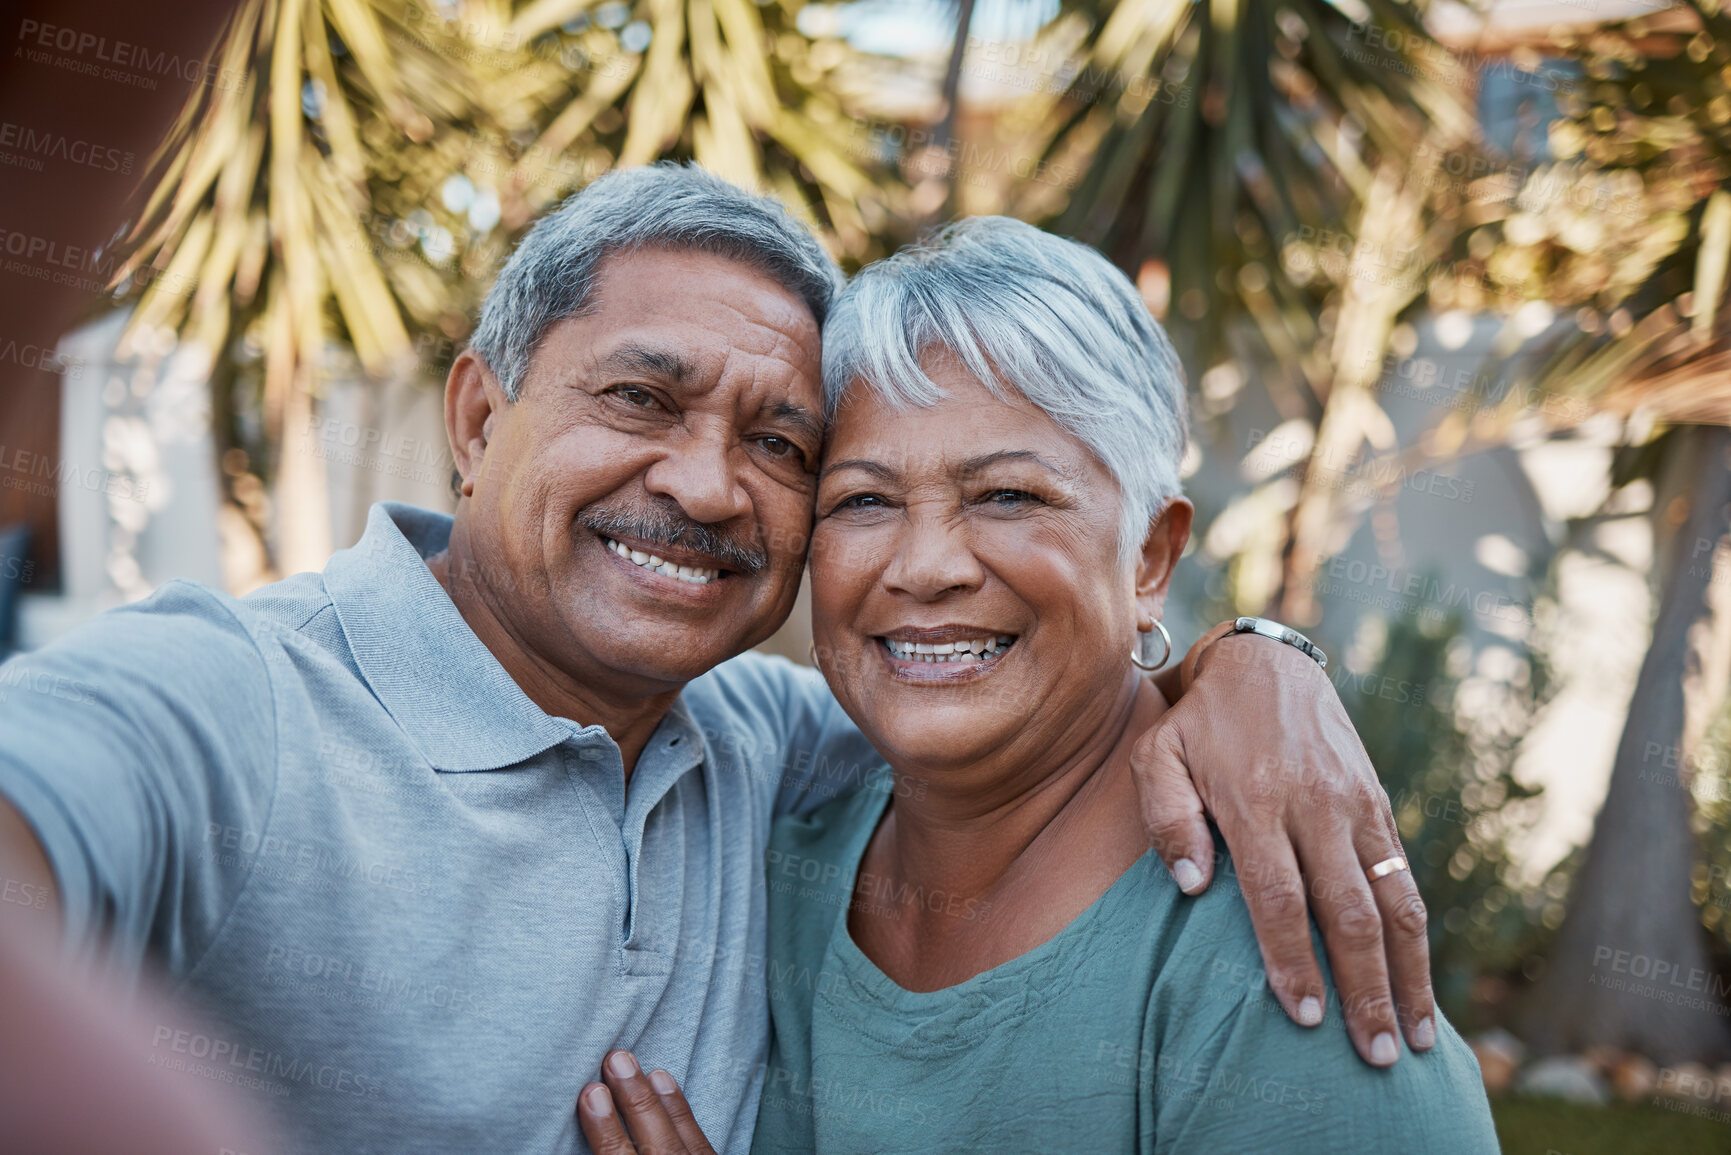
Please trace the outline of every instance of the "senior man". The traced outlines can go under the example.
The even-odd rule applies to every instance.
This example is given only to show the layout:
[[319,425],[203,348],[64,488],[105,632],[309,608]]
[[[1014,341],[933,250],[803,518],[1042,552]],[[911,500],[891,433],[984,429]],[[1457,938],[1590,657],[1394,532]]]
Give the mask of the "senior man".
[[[705,1133],[725,1152],[748,1147],[766,1049],[763,858],[772,816],[856,787],[879,762],[813,672],[747,652],[790,613],[806,553],[820,443],[820,327],[840,274],[813,237],[778,206],[690,168],[654,167],[603,177],[530,232],[490,291],[474,341],[449,374],[445,411],[462,493],[454,519],[405,506],[375,506],[361,541],[325,566],[239,598],[178,581],[0,672],[0,838],[6,874],[50,895],[68,948],[128,971],[151,962],[222,1031],[155,1030],[152,1063],[247,1089],[273,1109],[295,1147],[320,1151],[582,1151],[572,1104],[606,1052],[622,1047],[677,1076]],[[1295,1018],[1315,1024],[1328,997],[1313,959],[1297,865],[1399,854],[1387,804],[1327,681],[1304,655],[1275,641],[1215,633],[1195,686],[1144,743],[1140,779],[1150,827],[1184,889],[1200,890],[1212,869],[1203,798],[1235,850],[1276,990]],[[1410,1026],[1432,1013],[1417,895],[1402,878],[1381,912],[1320,910],[1356,1044],[1395,1028],[1390,969]],[[1279,770],[1284,749],[1332,752],[1300,778]],[[1244,679],[1247,664],[1282,677]],[[1313,804],[1318,791],[1351,811]]]

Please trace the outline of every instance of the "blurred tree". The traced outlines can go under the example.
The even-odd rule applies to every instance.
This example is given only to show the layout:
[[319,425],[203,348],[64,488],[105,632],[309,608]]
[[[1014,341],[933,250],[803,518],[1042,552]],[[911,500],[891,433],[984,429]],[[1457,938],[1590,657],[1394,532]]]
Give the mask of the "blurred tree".
[[1465,75],[1421,26],[1418,6],[1399,0],[1377,0],[1354,21],[1323,0],[1255,0],[1196,4],[1122,1],[1103,9],[1078,46],[1069,84],[1035,97],[1047,157],[1081,161],[1082,175],[1072,191],[1034,184],[1021,192],[1020,212],[1051,215],[1054,228],[1098,246],[1153,293],[1157,313],[1172,303],[1183,320],[1177,331],[1195,367],[1206,368],[1231,351],[1228,329],[1241,318],[1252,321],[1273,352],[1325,394],[1331,374],[1316,330],[1321,297],[1305,291],[1309,270],[1294,271],[1289,246],[1351,256],[1358,217],[1376,194],[1384,165],[1403,166],[1415,143],[1441,133],[1451,142],[1470,140],[1473,118],[1460,96]]
[[[1392,427],[1373,394],[1395,318],[1424,292],[1423,271],[1447,248],[1458,196],[1430,174],[1441,159],[1471,148],[1475,124],[1465,100],[1471,77],[1422,27],[1420,6],[1400,0],[1376,0],[1350,17],[1325,0],[1217,0],[1200,4],[1121,1],[1080,34],[1060,21],[1047,35],[1052,42],[1077,41],[1067,85],[1034,97],[1020,117],[1033,120],[1047,163],[1083,173],[1072,190],[1033,180],[1020,189],[1012,208],[1099,247],[1135,278],[1157,316],[1175,308],[1174,337],[1196,374],[1231,358],[1268,367],[1264,382],[1280,416],[1312,427],[1311,467],[1299,470],[1297,491],[1284,502],[1262,502],[1263,524],[1234,570],[1241,604],[1253,611],[1279,600],[1279,613],[1298,624],[1315,623],[1309,589],[1315,568],[1338,543],[1345,493],[1329,480],[1368,443],[1376,451],[1394,450]],[[1245,335],[1255,334],[1261,349],[1244,348]]]
[[[744,0],[642,0],[635,4],[586,0],[467,0],[462,19],[500,30],[503,45],[527,57],[546,57],[552,45],[565,45],[560,63],[538,87],[516,77],[512,67],[495,67],[485,101],[508,134],[532,141],[515,156],[502,192],[507,226],[518,229],[543,207],[613,164],[632,166],[664,158],[691,159],[745,187],[771,190],[824,233],[838,257],[859,261],[881,252],[875,241],[897,206],[897,187],[825,81],[851,54],[843,40],[811,40],[798,31],[793,16],[801,4]],[[588,163],[575,169],[567,161],[573,153],[588,153]]]
[[407,373],[418,357],[440,364],[459,346],[510,240],[548,205],[614,166],[671,158],[696,160],[744,185],[772,190],[824,233],[840,257],[865,259],[900,193],[822,82],[848,51],[839,41],[811,42],[794,29],[789,8],[740,0],[644,0],[636,5],[586,0],[473,0],[434,12],[410,0],[246,0],[216,50],[220,82],[196,90],[154,164],[152,196],[129,236],[119,284],[134,309],[123,351],[156,344],[165,332],[206,351],[223,449],[233,497],[268,543],[279,572],[320,566],[332,546],[321,462],[306,443],[308,422],[333,348],[352,348],[364,372],[376,378]]
[[969,35],[976,0],[955,0],[954,31],[940,91],[940,116],[932,134],[931,153],[936,159],[937,172],[933,178],[943,181],[943,199],[929,198],[941,211],[953,209],[955,184],[959,168],[950,155],[959,113],[959,98],[962,69],[968,45]]
[[[1640,408],[1664,421],[1724,423],[1731,415],[1731,319],[1722,307],[1731,250],[1731,97],[1731,16],[1714,4],[1687,0],[1662,16],[1611,23],[1579,37],[1562,36],[1549,50],[1576,60],[1584,79],[1558,96],[1563,117],[1549,126],[1549,161],[1521,171],[1495,173],[1475,186],[1462,260],[1439,272],[1431,291],[1443,306],[1540,299],[1573,311],[1576,324],[1558,333],[1537,381],[1541,387],[1585,399],[1595,410],[1628,413]],[[1495,437],[1494,425],[1476,433]]]
[[[1716,4],[1690,1],[1658,17],[1620,21],[1556,43],[1553,50],[1577,61],[1585,80],[1560,96],[1563,118],[1549,126],[1551,160],[1522,173],[1497,173],[1477,188],[1461,260],[1432,281],[1431,296],[1442,303],[1475,306],[1497,300],[1542,300],[1574,311],[1575,324],[1555,335],[1533,374],[1536,387],[1581,400],[1583,411],[1643,415],[1662,423],[1731,422],[1731,321],[1723,307],[1731,230],[1731,20]],[[1550,964],[1522,1014],[1523,1029],[1542,1050],[1612,1044],[1671,1059],[1721,1057],[1731,1043],[1719,1014],[1725,988],[1713,975],[1691,896],[1697,856],[1685,777],[1714,701],[1685,704],[1699,671],[1698,634],[1713,618],[1708,591],[1731,497],[1731,434],[1687,424],[1638,455],[1661,487],[1654,509],[1656,618],[1615,761],[1609,791],[1584,855]],[[1605,985],[1598,951],[1638,951],[1683,978],[1701,977],[1695,1008]],[[1494,443],[1507,435],[1516,415],[1507,409],[1452,416],[1443,440],[1453,445]]]
[[[1690,883],[1698,852],[1690,832],[1688,794],[1680,779],[1701,734],[1690,735],[1684,690],[1692,668],[1699,669],[1695,635],[1712,614],[1708,596],[1715,558],[1731,525],[1731,428],[1692,427],[1670,434],[1673,444],[1664,456],[1655,508],[1657,616],[1616,755],[1609,791],[1574,884],[1568,909],[1543,975],[1521,1012],[1523,1035],[1542,1053],[1606,1044],[1643,1053],[1663,1062],[1716,1061],[1731,1052],[1731,1034],[1719,1012],[1725,987],[1714,976]],[[1638,969],[1626,960],[1638,957],[1647,963]]]
[[[413,359],[407,318],[422,319],[449,300],[462,274],[451,233],[431,223],[409,227],[410,206],[431,196],[456,166],[463,136],[483,117],[459,68],[405,31],[417,10],[397,0],[249,0],[238,8],[216,52],[219,82],[196,89],[154,163],[154,190],[128,240],[131,250],[119,282],[134,307],[120,353],[154,343],[164,331],[205,352],[212,376],[220,442],[248,455],[229,475],[245,480],[231,493],[272,547],[281,571],[317,567],[332,547],[322,466],[305,442],[320,371],[331,338],[344,338],[371,375],[400,374]],[[418,241],[419,258],[391,259]],[[273,482],[267,502],[258,474]]]

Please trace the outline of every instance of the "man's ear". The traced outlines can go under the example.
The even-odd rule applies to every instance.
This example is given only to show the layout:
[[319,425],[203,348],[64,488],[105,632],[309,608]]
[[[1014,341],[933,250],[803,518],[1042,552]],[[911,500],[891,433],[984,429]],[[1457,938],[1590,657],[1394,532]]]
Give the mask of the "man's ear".
[[1156,622],[1162,618],[1172,573],[1188,541],[1194,510],[1192,503],[1180,496],[1170,500],[1151,526],[1143,544],[1137,561],[1136,578],[1136,598],[1139,618]]
[[472,497],[475,483],[484,465],[486,450],[497,415],[510,403],[497,379],[483,358],[471,349],[466,349],[455,360],[448,376],[445,397],[445,419],[455,467],[460,478],[459,491],[462,497]]

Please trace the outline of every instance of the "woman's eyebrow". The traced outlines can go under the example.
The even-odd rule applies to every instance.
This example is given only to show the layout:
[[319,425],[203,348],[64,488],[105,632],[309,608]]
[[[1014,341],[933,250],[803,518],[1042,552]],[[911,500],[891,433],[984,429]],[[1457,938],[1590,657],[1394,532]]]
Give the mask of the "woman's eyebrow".
[[1072,472],[1048,460],[1031,450],[1002,450],[967,459],[957,465],[955,471],[958,476],[966,477],[974,475],[994,465],[1012,461],[1024,461],[1031,462],[1062,478],[1071,479]]
[[826,464],[822,471],[822,476],[826,477],[835,472],[846,469],[858,469],[885,481],[893,481],[896,475],[891,468],[881,463],[867,459],[848,459]]

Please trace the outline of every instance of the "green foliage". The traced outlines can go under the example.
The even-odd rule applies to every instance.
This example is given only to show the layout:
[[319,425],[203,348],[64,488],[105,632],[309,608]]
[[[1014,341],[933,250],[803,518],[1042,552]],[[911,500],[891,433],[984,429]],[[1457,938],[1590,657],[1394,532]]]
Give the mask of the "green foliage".
[[[1135,277],[1151,263],[1161,287],[1144,291],[1170,302],[1180,318],[1174,332],[1190,363],[1204,369],[1229,352],[1228,328],[1248,321],[1277,355],[1292,356],[1316,346],[1324,286],[1290,267],[1290,248],[1324,237],[1349,249],[1376,170],[1388,158],[1399,163],[1438,126],[1464,136],[1463,74],[1423,27],[1419,7],[1404,0],[1374,0],[1357,22],[1322,0],[1207,0],[1193,4],[1141,5],[1123,1],[1103,8],[1089,31],[1080,69],[1045,118],[1046,158],[1062,163],[1085,157],[1085,173],[1052,222],[1056,230],[1094,244]],[[1019,213],[1039,215],[1043,190],[1030,188]]]
[[1621,413],[1640,406],[1667,420],[1720,423],[1731,406],[1723,372],[1731,322],[1721,305],[1731,241],[1731,18],[1715,0],[1684,0],[1659,27],[1647,15],[1610,22],[1579,38],[1559,38],[1553,51],[1578,65],[1582,79],[1559,94],[1560,118],[1549,126],[1550,162],[1475,183],[1457,245],[1466,251],[1454,286],[1432,283],[1433,304],[1472,306],[1480,299],[1540,299],[1575,310],[1576,325],[1557,337],[1537,384]]
[[1417,885],[1431,912],[1432,963],[1438,997],[1446,1013],[1465,1027],[1478,1017],[1476,979],[1516,972],[1561,918],[1567,875],[1559,874],[1535,888],[1520,888],[1510,876],[1509,843],[1521,824],[1523,803],[1537,794],[1515,780],[1512,771],[1515,750],[1547,694],[1542,662],[1522,657],[1510,675],[1495,680],[1468,670],[1473,648],[1454,616],[1430,618],[1397,617],[1388,624],[1383,658],[1372,672],[1357,675],[1340,666],[1333,679],[1389,794]]
[[1605,1107],[1581,1106],[1553,1100],[1510,1099],[1493,1102],[1492,1111],[1504,1155],[1718,1155],[1726,1150],[1727,1130],[1724,1122],[1654,1105],[1614,1103]]
[[1691,788],[1697,807],[1697,827],[1701,832],[1702,859],[1692,874],[1692,898],[1702,909],[1702,923],[1712,935],[1721,954],[1731,953],[1731,699],[1724,703],[1699,748],[1684,766],[1681,759],[1661,759],[1659,769],[1663,773],[1692,773]]

